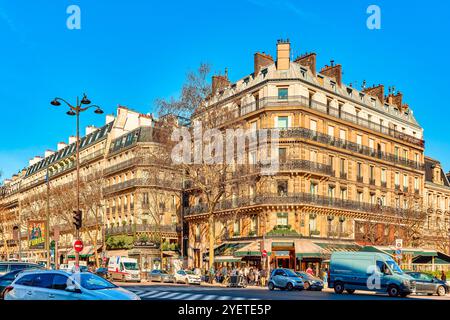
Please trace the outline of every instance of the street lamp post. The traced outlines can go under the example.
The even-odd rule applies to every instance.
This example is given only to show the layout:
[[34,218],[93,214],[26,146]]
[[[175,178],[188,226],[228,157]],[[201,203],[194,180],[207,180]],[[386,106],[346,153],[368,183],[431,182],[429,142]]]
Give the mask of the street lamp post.
[[[81,101],[79,101],[79,97],[77,97],[77,101],[75,106],[72,105],[64,99],[56,97],[55,99],[51,101],[51,105],[56,106],[60,106],[62,101],[69,107],[69,111],[67,111],[67,115],[72,116],[76,116],[76,183],[77,205],[77,212],[81,211],[80,210],[80,163],[79,159],[80,147],[79,120],[80,113],[85,111],[91,108],[95,108],[95,114],[103,114],[103,110],[97,105],[91,105],[91,102],[84,93]],[[78,269],[79,267],[79,253],[75,250],[75,264]],[[79,241],[79,230],[80,229],[76,228],[76,233],[75,238]]]

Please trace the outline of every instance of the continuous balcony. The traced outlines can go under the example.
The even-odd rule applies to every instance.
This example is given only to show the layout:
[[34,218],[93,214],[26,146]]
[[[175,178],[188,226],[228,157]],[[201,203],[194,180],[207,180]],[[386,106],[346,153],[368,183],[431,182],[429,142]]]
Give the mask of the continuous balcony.
[[396,130],[371,121],[367,119],[363,119],[355,115],[327,105],[325,104],[303,96],[291,96],[280,98],[276,95],[271,97],[265,97],[251,103],[241,106],[239,110],[233,113],[222,116],[221,122],[230,121],[239,117],[264,108],[274,106],[299,106],[312,109],[320,112],[369,129],[375,131],[382,133],[409,143],[417,145],[423,148],[425,143],[422,139],[400,132]]
[[136,233],[143,232],[150,232],[154,233],[158,232],[165,233],[177,233],[177,225],[160,225],[160,226],[152,224],[140,224],[138,225],[129,225],[113,227],[106,228],[105,232],[107,236],[114,235],[132,235]]
[[156,187],[176,189],[182,189],[182,183],[177,181],[169,180],[165,179],[151,178],[146,179],[144,178],[136,178],[125,181],[103,188],[104,195],[110,194],[126,190],[131,188],[142,187],[149,187],[151,186]]
[[[321,174],[323,175],[334,176],[335,172],[330,165],[315,162],[307,160],[294,159],[278,163],[278,171],[282,172],[283,171],[302,171]],[[270,166],[265,164],[258,164],[254,166],[250,166],[249,172],[259,172],[259,170]],[[235,174],[241,174],[239,171]]]
[[329,135],[320,133],[306,128],[296,127],[289,128],[283,128],[279,129],[279,138],[301,138],[319,142],[331,146],[343,149],[371,157],[419,170],[424,171],[424,164],[389,153],[380,151],[346,140],[333,137]]
[[[297,193],[279,194],[268,193],[264,194],[259,194],[253,197],[241,197],[232,199],[228,199],[218,203],[215,212],[237,209],[241,209],[246,207],[266,205],[283,205],[287,204],[300,205],[308,205],[326,207],[333,209],[335,208],[352,211],[357,211],[372,214],[383,215],[387,215],[399,217],[419,217],[420,212],[407,209],[403,209],[350,200],[346,200],[325,196],[316,195],[308,193]],[[208,213],[208,206],[205,204],[199,204],[194,206],[185,208],[185,216],[195,215]]]

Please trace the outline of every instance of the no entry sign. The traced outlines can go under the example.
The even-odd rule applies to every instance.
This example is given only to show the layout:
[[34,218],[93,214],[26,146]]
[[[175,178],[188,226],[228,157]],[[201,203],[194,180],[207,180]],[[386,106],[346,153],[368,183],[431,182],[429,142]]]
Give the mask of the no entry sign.
[[266,250],[262,250],[262,257],[266,257],[267,255],[267,251]]
[[80,252],[83,250],[83,242],[81,240],[77,240],[75,241],[73,246],[75,251],[79,253]]

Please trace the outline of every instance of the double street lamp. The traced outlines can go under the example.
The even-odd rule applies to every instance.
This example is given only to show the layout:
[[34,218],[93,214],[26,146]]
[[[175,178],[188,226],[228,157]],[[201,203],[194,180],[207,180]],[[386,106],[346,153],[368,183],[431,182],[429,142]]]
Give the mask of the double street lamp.
[[[57,97],[51,101],[51,105],[56,106],[60,106],[62,102],[68,106],[69,110],[67,111],[67,115],[72,116],[76,116],[76,182],[77,190],[76,188],[77,205],[76,209],[78,214],[80,211],[80,164],[79,157],[80,145],[79,122],[79,117],[81,113],[89,109],[94,108],[94,113],[99,114],[103,114],[103,110],[97,105],[91,103],[91,101],[87,97],[85,93],[80,101],[78,96],[77,98],[76,105],[73,105],[61,98]],[[47,233],[46,231],[47,242],[46,240],[47,250],[49,247],[49,221],[48,210],[47,213]],[[79,267],[79,253],[75,250],[75,264],[78,269]],[[79,240],[79,230],[80,229],[76,228],[76,239]],[[50,258],[48,253],[48,255],[48,261]],[[51,265],[48,263],[49,267]]]

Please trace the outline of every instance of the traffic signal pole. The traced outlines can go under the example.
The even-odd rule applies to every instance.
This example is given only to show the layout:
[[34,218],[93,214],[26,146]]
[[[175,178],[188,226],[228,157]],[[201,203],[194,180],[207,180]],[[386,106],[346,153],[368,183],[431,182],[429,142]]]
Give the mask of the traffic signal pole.
[[[80,114],[79,110],[76,110],[76,169],[77,177],[76,175],[77,195],[77,214],[79,214],[80,210],[80,161],[79,156],[80,152],[79,148],[80,144],[79,137],[80,139],[79,132],[79,114]],[[79,269],[79,252],[75,251],[75,265],[77,269],[78,271]],[[79,229],[77,226],[76,230],[76,234],[75,236],[76,240],[80,240],[79,233]],[[77,96],[77,108],[79,105],[79,99]]]

